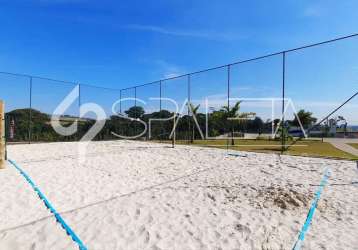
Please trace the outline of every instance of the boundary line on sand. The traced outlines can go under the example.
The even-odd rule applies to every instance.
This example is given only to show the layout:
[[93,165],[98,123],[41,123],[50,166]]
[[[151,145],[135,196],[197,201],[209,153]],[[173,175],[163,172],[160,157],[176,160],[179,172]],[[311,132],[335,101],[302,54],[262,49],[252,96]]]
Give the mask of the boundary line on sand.
[[78,244],[80,250],[87,250],[87,249],[79,238],[75,233],[67,224],[57,211],[54,208],[45,196],[40,190],[34,183],[31,178],[27,175],[27,173],[22,170],[13,160],[9,159],[8,161],[15,167],[31,186],[38,195],[41,200],[43,201],[45,205],[55,217],[57,222],[60,223],[61,227],[65,230],[67,235],[71,237],[74,242]]
[[306,234],[311,224],[313,217],[315,211],[322,192],[324,187],[327,183],[328,179],[332,173],[330,171],[327,167],[324,172],[324,175],[317,190],[316,190],[314,199],[312,204],[311,205],[309,212],[307,216],[304,224],[301,230],[297,240],[295,243],[294,247],[291,249],[296,250],[300,250],[304,240]]

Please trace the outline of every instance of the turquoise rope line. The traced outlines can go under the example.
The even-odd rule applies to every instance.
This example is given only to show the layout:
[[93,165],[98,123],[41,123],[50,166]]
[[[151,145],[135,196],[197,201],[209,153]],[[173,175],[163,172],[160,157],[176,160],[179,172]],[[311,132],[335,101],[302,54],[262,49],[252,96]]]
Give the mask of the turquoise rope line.
[[8,161],[18,170],[23,177],[27,180],[39,197],[44,203],[45,205],[55,217],[57,222],[59,223],[66,232],[66,234],[72,238],[72,240],[78,244],[80,250],[87,250],[87,249],[79,238],[75,233],[67,224],[60,215],[54,208],[45,196],[34,183],[28,175],[13,161],[9,159]]
[[248,157],[245,155],[238,154],[232,153],[228,153],[226,154],[230,156],[241,157]]
[[326,185],[327,181],[331,174],[329,170],[330,169],[326,169],[324,173],[324,175],[321,181],[320,185],[315,194],[315,197],[311,206],[305,222],[302,228],[298,238],[293,248],[293,250],[297,250],[301,249],[305,236],[311,224],[313,217],[315,211],[322,192],[325,185]]

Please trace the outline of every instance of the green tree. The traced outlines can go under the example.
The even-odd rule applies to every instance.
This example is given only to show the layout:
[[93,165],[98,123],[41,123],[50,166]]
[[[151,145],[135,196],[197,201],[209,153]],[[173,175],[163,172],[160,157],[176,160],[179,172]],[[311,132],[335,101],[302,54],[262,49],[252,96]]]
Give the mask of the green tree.
[[139,118],[143,117],[143,116],[145,113],[144,109],[142,108],[144,107],[138,106],[133,106],[132,108],[131,106],[128,110],[124,111],[126,112],[124,113],[128,115],[128,117],[133,118]]
[[[318,119],[312,116],[312,112],[306,111],[303,109],[301,109],[296,115],[293,120],[292,123],[293,126],[300,126],[299,121],[300,121],[303,127],[306,128],[314,124],[317,120]],[[298,120],[297,118],[298,116]]]
[[252,112],[246,112],[240,113],[240,105],[242,101],[237,101],[234,106],[231,108],[228,106],[223,106],[219,111],[224,113],[227,120],[231,120],[231,144],[233,145],[235,144],[234,139],[234,121],[236,121],[239,123],[246,119],[247,119],[251,116],[256,115],[256,113]]

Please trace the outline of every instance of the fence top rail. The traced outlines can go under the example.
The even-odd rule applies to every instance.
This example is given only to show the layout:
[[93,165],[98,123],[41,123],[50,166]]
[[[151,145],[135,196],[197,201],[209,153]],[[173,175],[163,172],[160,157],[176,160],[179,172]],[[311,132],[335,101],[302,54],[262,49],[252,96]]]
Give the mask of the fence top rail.
[[104,87],[99,86],[90,84],[78,83],[78,85],[87,87],[100,89],[112,91],[121,91],[124,89],[118,89],[114,88]]
[[44,77],[37,76],[25,74],[15,73],[0,71],[0,74],[11,75],[11,76],[24,77],[32,79],[36,79],[43,80],[51,81],[56,83],[60,83],[67,84],[76,85],[76,83],[68,81],[60,80]]
[[30,78],[46,80],[54,82],[61,83],[76,85],[80,84],[80,85],[97,88],[118,91],[127,90],[145,86],[175,79],[187,76],[189,76],[214,70],[232,66],[262,59],[283,54],[301,50],[325,44],[327,44],[351,38],[358,36],[358,32],[353,34],[339,37],[333,39],[327,40],[320,42],[306,45],[290,49],[285,50],[256,57],[248,59],[242,60],[227,64],[219,66],[209,68],[193,72],[171,77],[163,79],[142,84],[135,85],[128,87],[120,89],[110,88],[87,84],[77,83],[69,81],[58,80],[44,77],[36,76],[25,74],[6,72],[0,71],[0,74],[5,74],[15,76],[26,77]]
[[146,86],[150,85],[159,84],[163,81],[162,80],[159,80],[155,81],[142,84],[129,87],[121,89],[121,90],[125,91],[126,90],[137,88]]
[[350,35],[339,37],[332,39],[316,43],[306,45],[294,48],[268,54],[248,59],[242,60],[227,64],[209,68],[180,75],[162,79],[157,81],[139,85],[135,85],[127,88],[128,89],[136,87],[138,87],[159,82],[171,80],[183,77],[206,72],[213,70],[219,69],[236,65],[249,62],[258,60],[283,54],[301,50],[325,44],[327,44],[355,37],[358,37],[358,33],[355,33]]

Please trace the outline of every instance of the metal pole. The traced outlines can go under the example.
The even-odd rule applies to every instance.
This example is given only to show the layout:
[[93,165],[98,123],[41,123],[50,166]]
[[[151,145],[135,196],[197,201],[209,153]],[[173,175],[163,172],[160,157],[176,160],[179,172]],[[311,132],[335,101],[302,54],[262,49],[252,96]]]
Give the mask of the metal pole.
[[[227,67],[227,102],[228,112],[230,109],[230,73],[231,67],[229,64]],[[227,149],[229,149],[229,139],[227,139]],[[232,143],[230,144],[233,144],[233,133],[232,133],[231,137]],[[231,122],[230,121],[232,127],[232,120]]]
[[[134,87],[134,96],[135,100],[133,101],[135,101],[134,105],[136,108],[137,103],[137,99],[136,101],[137,95],[137,87]],[[136,113],[135,115],[137,115]]]
[[79,82],[78,86],[79,90],[78,94],[79,92],[78,102],[78,106],[80,109],[81,105],[81,85]]
[[230,108],[230,73],[231,69],[230,65],[228,65],[227,70],[227,97],[228,95],[227,104],[228,108]]
[[[120,103],[119,101],[120,109],[120,114],[122,114],[122,88],[120,91]],[[119,124],[119,129],[121,132],[122,134],[124,132],[124,128],[123,123],[119,123],[120,125]]]
[[285,130],[284,132],[285,126],[285,87],[285,76],[286,56],[286,52],[283,52],[282,55],[282,109],[281,134],[281,153],[282,153],[286,150],[285,141],[286,140],[285,135]]
[[160,112],[162,109],[162,82],[160,79],[159,84],[159,99],[160,103],[159,101]]
[[356,93],[346,100],[339,106],[336,108],[321,120],[309,129],[308,128],[307,133],[311,131],[314,127],[315,128],[320,125],[323,121],[327,120],[328,122],[328,118],[335,113],[340,109],[354,98],[357,96],[358,96],[358,92],[356,92]]
[[31,77],[28,78],[30,79],[29,86],[29,113],[28,130],[28,143],[31,144],[32,130],[32,123],[31,125],[32,117],[32,94],[33,82],[33,78]]
[[[137,108],[136,110],[137,104],[137,99],[136,101],[137,95],[137,87],[134,87],[134,96],[135,100],[134,101],[135,112],[134,116],[135,114],[135,119],[137,119]],[[135,121],[134,126],[135,136],[137,133],[137,124]]]
[[189,74],[187,79],[188,95],[188,142],[189,144],[192,140],[194,141],[193,135],[191,129],[191,121],[190,117],[191,101],[191,75]]
[[6,127],[5,122],[5,105],[3,101],[1,99],[0,101],[0,169],[1,169],[5,168],[6,154],[6,135],[5,131]]
[[120,90],[120,104],[119,102],[120,106],[120,113],[122,113],[122,100],[121,102],[122,96],[122,90]]
[[[81,101],[81,85],[79,82],[78,86],[79,90],[78,94],[79,92],[78,103],[78,116],[80,119],[81,113],[80,115]],[[80,136],[81,136],[79,132],[80,130],[80,123],[78,123],[77,134],[77,141],[80,141]]]
[[172,148],[175,148],[176,140],[176,112],[174,115],[173,122],[174,128],[172,140]]
[[[162,82],[160,79],[159,84],[159,110],[160,108],[159,112],[160,110],[159,115],[160,113],[159,117],[160,116],[159,118],[162,118],[162,112],[161,114],[162,108]],[[163,128],[162,122],[161,124],[159,138],[160,142],[162,142],[162,138]]]

